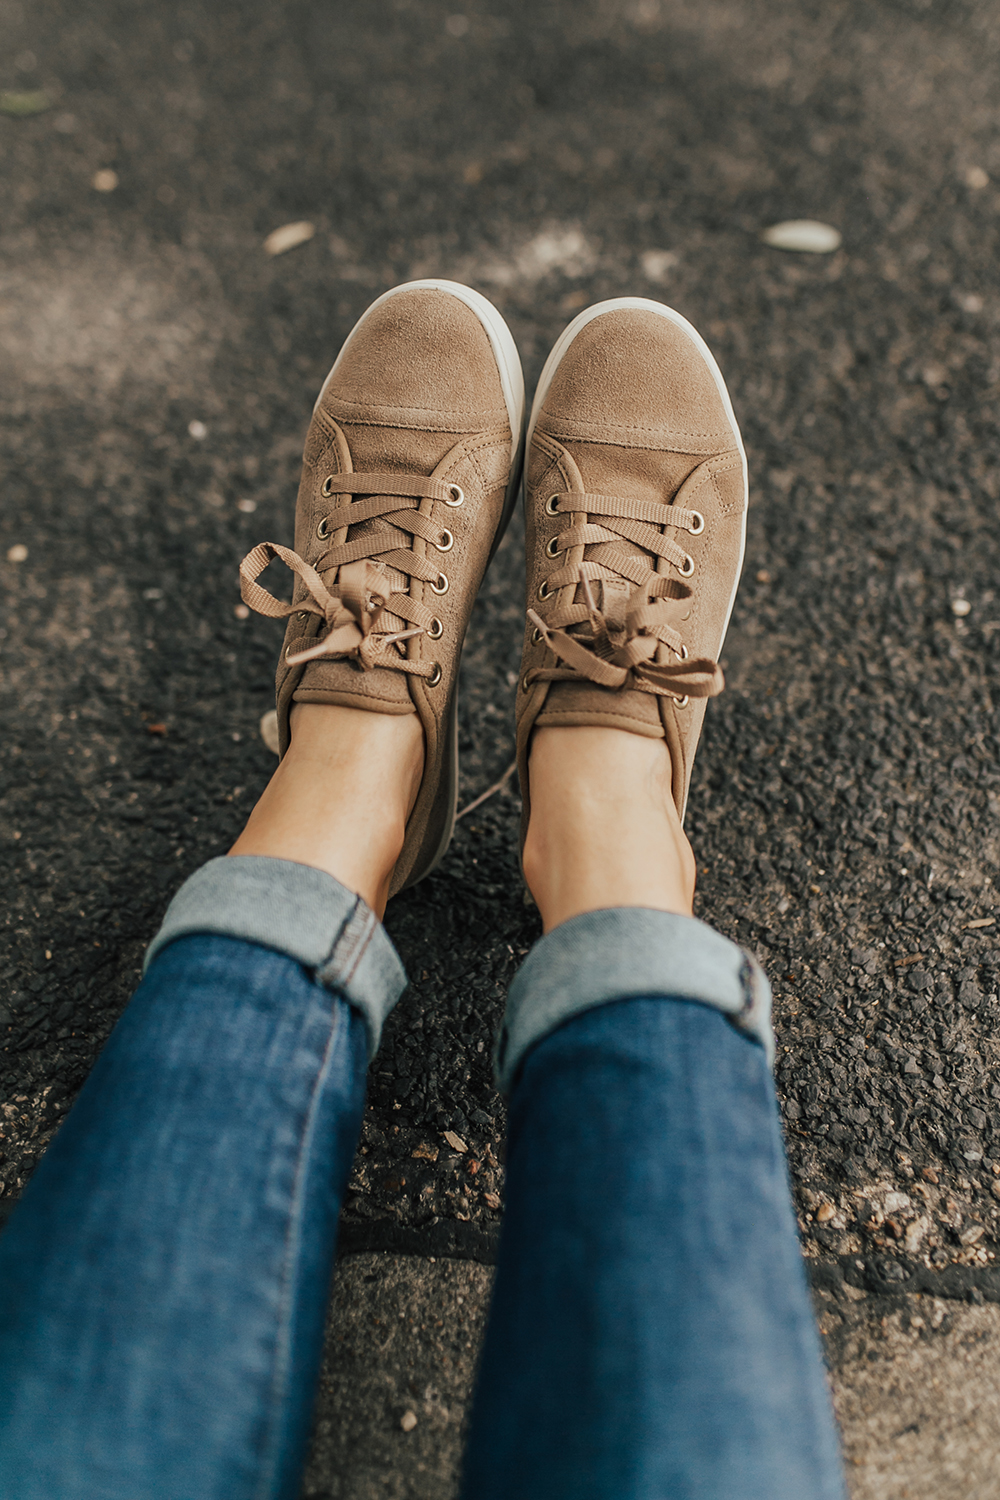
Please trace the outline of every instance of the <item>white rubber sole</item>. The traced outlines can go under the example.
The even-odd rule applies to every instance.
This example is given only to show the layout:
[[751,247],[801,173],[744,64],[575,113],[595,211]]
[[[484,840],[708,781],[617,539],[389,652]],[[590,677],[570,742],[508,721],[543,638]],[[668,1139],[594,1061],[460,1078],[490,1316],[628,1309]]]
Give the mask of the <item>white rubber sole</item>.
[[742,460],[744,499],[739,561],[734,585],[723,626],[717,653],[721,653],[738,590],[745,555],[747,506],[749,494],[748,467],[745,449],[729,393],[720,369],[707,344],[691,323],[672,308],[650,299],[635,297],[624,297],[602,301],[584,310],[565,328],[555,343],[543,367],[533,400],[526,438],[526,455],[529,451],[535,426],[549,388],[560,363],[580,331],[597,317],[623,309],[633,309],[651,312],[664,317],[687,336],[696,346],[711,374],[724,405],[731,428],[738,445]]
[[525,391],[522,367],[514,339],[503,317],[488,299],[468,286],[448,280],[430,278],[401,284],[384,293],[371,304],[349,333],[319,393],[314,408],[318,406],[351,340],[372,313],[388,300],[402,293],[418,290],[436,290],[452,294],[475,313],[488,336],[496,359],[512,434],[511,462],[515,462],[522,437],[525,405]]

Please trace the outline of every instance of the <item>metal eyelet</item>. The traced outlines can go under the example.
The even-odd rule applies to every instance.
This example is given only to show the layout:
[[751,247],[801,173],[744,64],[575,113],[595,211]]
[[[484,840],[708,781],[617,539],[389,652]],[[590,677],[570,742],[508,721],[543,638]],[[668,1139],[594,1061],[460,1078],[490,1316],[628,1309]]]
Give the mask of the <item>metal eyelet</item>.
[[329,475],[324,481],[321,492],[324,497],[329,497],[333,492],[334,475]]
[[553,559],[557,557],[560,551],[558,534],[550,539],[545,549],[546,556]]
[[688,706],[689,700],[689,695],[685,695],[680,698],[673,698],[678,709],[682,709]]
[[682,643],[679,650],[679,655],[681,660],[687,660],[689,654],[686,645]]
[[437,583],[430,583],[430,587],[433,593],[440,595],[447,593],[449,586],[449,582],[447,576],[439,572]]
[[703,515],[696,511],[690,513],[696,523],[688,527],[689,534],[694,535],[699,535],[705,530],[705,520]]
[[549,497],[545,504],[545,513],[551,517],[559,513],[557,504],[559,496],[556,494]]
[[316,529],[316,534],[319,539],[324,540],[328,538],[330,534],[328,522],[328,518],[324,517],[319,522]]
[[443,622],[435,616],[427,629],[427,635],[430,640],[439,640],[443,634]]
[[547,580],[543,580],[539,586],[537,592],[537,597],[540,601],[544,601],[551,597],[552,592],[548,588]]
[[434,662],[431,675],[426,679],[427,687],[435,687],[440,684],[443,676],[442,668],[438,662]]
[[521,686],[523,692],[529,692],[531,687],[530,674],[526,672],[522,677]]
[[447,486],[453,498],[447,500],[443,503],[451,507],[458,507],[464,504],[465,498],[464,492],[460,486],[452,483]]
[[685,566],[679,567],[678,571],[681,577],[687,578],[693,575],[695,568],[694,560],[689,554],[685,554]]
[[301,621],[308,620],[310,612],[302,610],[304,611],[296,611],[296,618]]
[[440,552],[445,553],[451,550],[454,544],[454,535],[448,530],[443,528],[440,541],[431,544]]
[[531,643],[536,645],[543,640],[543,633],[538,627],[534,627],[531,636]]

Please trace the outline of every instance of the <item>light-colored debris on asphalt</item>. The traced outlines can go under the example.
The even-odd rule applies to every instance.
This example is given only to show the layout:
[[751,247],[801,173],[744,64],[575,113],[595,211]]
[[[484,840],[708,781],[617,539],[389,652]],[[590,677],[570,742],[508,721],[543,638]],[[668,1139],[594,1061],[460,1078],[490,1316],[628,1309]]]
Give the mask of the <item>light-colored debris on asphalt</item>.
[[761,237],[768,245],[785,250],[818,254],[828,254],[838,249],[842,242],[842,234],[832,226],[815,220],[794,220],[780,222],[764,230]]
[[0,91],[0,113],[15,116],[28,116],[40,113],[50,108],[53,101],[46,92],[41,90],[31,91]]
[[284,253],[310,240],[315,235],[315,225],[308,221],[297,221],[286,224],[271,232],[264,241],[263,247],[266,254],[273,257]]

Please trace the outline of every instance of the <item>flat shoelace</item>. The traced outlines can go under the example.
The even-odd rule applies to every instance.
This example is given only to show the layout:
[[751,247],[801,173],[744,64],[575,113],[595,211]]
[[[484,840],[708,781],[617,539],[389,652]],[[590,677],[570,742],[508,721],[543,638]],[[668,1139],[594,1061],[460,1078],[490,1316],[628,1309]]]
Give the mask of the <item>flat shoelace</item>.
[[[572,517],[550,542],[547,555],[569,554],[567,562],[545,578],[538,593],[541,600],[560,595],[546,621],[532,608],[527,611],[536,633],[557,657],[557,666],[531,669],[526,675],[525,688],[538,681],[585,680],[609,689],[628,688],[679,699],[716,696],[725,684],[720,666],[709,658],[689,659],[676,623],[677,606],[693,594],[683,579],[693,572],[692,558],[664,530],[670,526],[697,536],[705,525],[698,511],[653,501],[578,492],[560,492],[549,497],[546,513]],[[624,539],[654,556],[656,567],[622,545]],[[593,588],[596,582],[602,587],[600,608]]]
[[[288,646],[285,659],[291,666],[320,657],[350,659],[364,670],[385,667],[431,679],[441,672],[437,662],[407,659],[401,643],[424,632],[437,639],[441,624],[429,607],[391,585],[390,570],[429,584],[434,592],[444,595],[448,587],[447,576],[413,548],[416,538],[444,553],[452,548],[454,538],[432,516],[437,502],[455,507],[465,502],[462,490],[455,484],[423,477],[376,473],[329,475],[323,485],[323,497],[360,495],[364,497],[338,506],[320,521],[316,534],[332,545],[311,565],[296,552],[273,542],[259,543],[240,564],[241,597],[257,613],[273,618],[312,614],[320,616],[327,629],[318,642],[309,636]],[[309,596],[292,604],[278,600],[256,581],[274,557],[280,559],[303,581]],[[374,518],[387,524],[348,541],[349,529]],[[323,574],[334,578],[329,588]]]

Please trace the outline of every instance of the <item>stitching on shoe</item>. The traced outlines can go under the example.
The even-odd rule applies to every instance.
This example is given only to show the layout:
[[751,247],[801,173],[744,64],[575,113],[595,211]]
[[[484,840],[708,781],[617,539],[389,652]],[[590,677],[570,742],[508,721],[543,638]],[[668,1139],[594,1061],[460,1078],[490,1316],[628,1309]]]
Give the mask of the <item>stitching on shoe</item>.
[[[350,408],[357,411],[382,411],[395,414],[402,413],[415,413],[427,416],[448,417],[481,417],[494,413],[506,412],[505,408],[430,408],[418,406],[393,406],[352,400],[346,397],[331,397],[331,404],[340,407]],[[328,412],[321,408],[322,412],[337,421],[336,413],[332,411]]]
[[[656,427],[647,425],[615,422],[605,418],[599,423],[591,424],[584,422],[578,424],[581,430],[593,425],[629,432],[654,434],[668,431],[677,438],[713,439],[726,437],[733,439],[732,429],[691,430]],[[544,415],[550,420],[560,414],[548,409]],[[566,420],[572,419],[569,412],[562,414]]]

